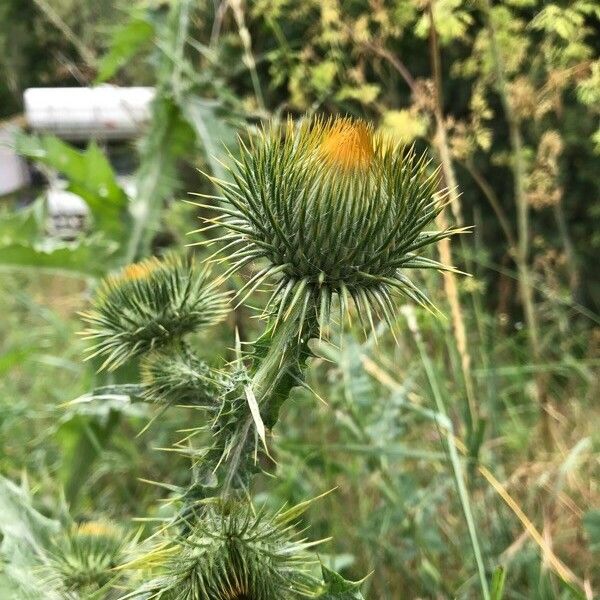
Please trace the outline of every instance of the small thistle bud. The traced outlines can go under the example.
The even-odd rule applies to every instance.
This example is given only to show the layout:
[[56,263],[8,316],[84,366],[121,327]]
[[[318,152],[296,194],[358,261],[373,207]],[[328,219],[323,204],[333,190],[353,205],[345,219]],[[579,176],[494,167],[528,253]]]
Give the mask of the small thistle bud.
[[130,359],[179,340],[188,334],[219,321],[225,316],[227,304],[226,295],[215,291],[215,284],[209,281],[206,268],[198,268],[191,257],[182,258],[174,255],[170,255],[163,260],[152,258],[125,267],[119,274],[109,276],[102,282],[91,311],[82,315],[89,328],[83,332],[85,338],[94,342],[88,357],[101,356],[105,359],[100,368],[112,370],[120,366]]
[[460,230],[432,231],[428,229],[444,206],[446,194],[438,192],[439,171],[431,169],[427,158],[393,144],[365,123],[347,118],[322,119],[314,117],[296,128],[290,121],[282,130],[274,126],[264,130],[250,146],[241,144],[241,157],[229,168],[233,183],[216,180],[226,201],[223,206],[213,208],[224,213],[218,221],[230,232],[222,238],[227,249],[238,247],[231,257],[235,261],[229,274],[252,261],[263,260],[267,264],[246,283],[244,291],[249,294],[268,279],[276,283],[269,305],[288,315],[294,305],[302,307],[301,316],[317,309],[321,323],[328,320],[332,298],[337,296],[344,313],[350,300],[371,319],[371,309],[389,319],[393,309],[390,295],[395,289],[421,304],[429,304],[427,297],[405,274],[405,270],[419,268],[450,269],[436,261],[419,255],[426,247]]
[[[124,561],[132,538],[126,535],[121,528],[112,523],[104,521],[91,521],[73,526],[55,540],[50,549],[50,560],[44,568],[48,584],[65,592],[65,597],[96,597],[94,594],[115,584],[120,574],[114,570]],[[72,593],[77,593],[77,596],[71,596]]]
[[194,526],[190,534],[169,548],[162,547],[148,555],[148,563],[161,564],[160,555],[165,557],[162,567],[163,575],[137,591],[158,598],[185,598],[189,600],[292,600],[313,596],[320,582],[310,573],[317,561],[306,551],[316,543],[300,539],[292,526],[304,507],[300,506],[271,515],[240,502],[213,501],[205,507],[202,517]]
[[146,399],[163,403],[214,408],[218,407],[218,400],[225,386],[225,379],[223,375],[215,372],[206,364],[185,347],[168,353],[159,351],[152,352],[142,360],[141,367],[142,382],[144,387],[143,395]]

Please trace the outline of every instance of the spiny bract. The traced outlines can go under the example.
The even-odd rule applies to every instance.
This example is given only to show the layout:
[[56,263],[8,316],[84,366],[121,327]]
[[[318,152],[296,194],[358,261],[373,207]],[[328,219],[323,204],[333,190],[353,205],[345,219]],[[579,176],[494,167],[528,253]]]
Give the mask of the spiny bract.
[[198,267],[192,257],[170,255],[163,259],[151,258],[125,267],[119,274],[108,276],[101,284],[90,312],[82,314],[89,327],[83,332],[85,338],[94,342],[88,359],[98,355],[105,359],[100,369],[115,369],[130,359],[179,340],[190,333],[217,322],[225,316],[227,308],[226,295],[215,290],[215,283],[208,280],[208,270],[204,267]]
[[390,292],[396,289],[421,304],[428,304],[427,296],[403,273],[405,269],[424,268],[451,269],[437,261],[418,255],[424,248],[460,230],[437,231],[428,229],[444,206],[447,194],[439,191],[439,171],[431,168],[426,155],[416,156],[414,149],[403,149],[374,133],[370,124],[345,118],[312,118],[297,127],[290,121],[283,127],[271,126],[263,130],[248,146],[240,142],[240,156],[229,169],[233,183],[215,180],[225,200],[224,205],[212,207],[223,214],[215,221],[230,231],[217,240],[226,242],[224,248],[234,262],[228,273],[234,272],[250,262],[266,258],[267,264],[248,281],[242,293],[249,294],[269,278],[276,283],[269,305],[279,308],[280,314],[289,313],[294,306],[300,306],[302,318],[310,311],[317,310],[321,324],[329,318],[332,297],[338,296],[343,314],[351,298],[361,313],[371,316],[372,309],[388,319],[393,311]]

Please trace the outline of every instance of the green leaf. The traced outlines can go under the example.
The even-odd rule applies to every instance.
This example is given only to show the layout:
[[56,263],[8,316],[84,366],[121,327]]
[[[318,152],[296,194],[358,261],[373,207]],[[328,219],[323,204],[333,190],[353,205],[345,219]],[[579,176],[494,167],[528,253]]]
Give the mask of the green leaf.
[[150,41],[155,34],[155,29],[153,24],[148,20],[142,17],[134,17],[129,22],[113,31],[110,43],[110,50],[101,59],[98,66],[98,73],[96,79],[96,83],[101,83],[113,77],[117,72],[121,68],[133,57],[140,52],[144,45]]
[[[31,577],[35,569],[40,563],[40,558],[44,554],[50,538],[58,532],[60,526],[57,522],[42,515],[32,507],[31,500],[26,491],[0,475],[0,533],[2,537],[2,542],[0,546],[0,555],[5,563],[2,567],[2,571],[8,577],[8,581],[17,585],[24,598],[29,594],[41,593],[34,584],[36,579]],[[11,599],[22,597],[10,595]],[[33,597],[51,597],[40,595]]]
[[410,144],[417,138],[425,136],[429,125],[429,120],[427,116],[409,109],[404,109],[400,110],[391,110],[384,112],[382,122],[381,129],[395,140],[405,144]]
[[311,82],[316,91],[322,94],[328,92],[331,88],[334,82],[334,80],[338,71],[338,66],[336,62],[332,60],[327,60],[320,63],[311,69]]
[[136,214],[144,216],[137,221],[129,242],[128,255],[132,258],[137,258],[148,254],[153,236],[159,228],[162,210],[166,200],[172,196],[178,185],[177,168],[177,161],[188,153],[194,145],[194,133],[188,123],[182,116],[180,108],[171,98],[164,94],[158,94],[152,105],[151,124],[140,148],[140,166],[136,174]]
[[68,242],[46,237],[45,230],[47,216],[44,201],[38,200],[25,210],[0,215],[0,270],[19,268],[34,268],[76,275],[97,277],[103,276],[113,263],[119,245],[98,235],[72,242]]
[[0,216],[0,247],[10,244],[16,241],[21,241],[26,240],[30,241],[43,237],[44,226],[46,221],[46,215],[45,204],[41,199],[36,201],[25,209],[12,212],[3,212]]
[[95,237],[75,242],[63,242],[49,239],[31,244],[27,242],[14,242],[4,245],[0,244],[0,270],[16,268],[32,268],[83,276],[99,277],[103,276],[113,263],[117,248],[117,244]]
[[491,600],[502,600],[504,591],[504,587],[506,578],[506,571],[504,567],[500,566],[496,568],[492,577],[490,594],[491,592]]
[[186,96],[180,104],[180,108],[184,117],[194,130],[198,140],[202,145],[206,154],[206,159],[214,175],[223,180],[226,176],[225,170],[217,158],[225,153],[223,148],[233,146],[236,140],[236,133],[219,114],[219,102],[209,100],[194,96]]
[[339,101],[350,100],[355,100],[363,104],[369,104],[375,101],[379,95],[380,91],[380,86],[376,84],[364,84],[357,86],[343,86],[337,94],[336,97]]
[[317,597],[323,600],[364,600],[364,597],[360,591],[360,587],[364,580],[358,582],[354,582],[346,580],[336,572],[331,570],[322,564],[321,566],[323,578],[325,586],[324,592]]
[[30,136],[22,135],[17,138],[16,148],[19,153],[54,169],[63,174],[69,182],[68,190],[82,197],[89,207],[97,230],[105,232],[112,239],[122,239],[129,229],[130,219],[128,211],[128,198],[125,192],[118,184],[113,170],[105,155],[93,141],[86,150],[81,151],[65,143],[54,136]]

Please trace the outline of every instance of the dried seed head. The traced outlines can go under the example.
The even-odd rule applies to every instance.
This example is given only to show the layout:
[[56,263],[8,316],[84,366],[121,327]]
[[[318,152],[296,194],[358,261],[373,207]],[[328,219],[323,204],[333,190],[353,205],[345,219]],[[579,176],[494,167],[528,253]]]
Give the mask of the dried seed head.
[[240,156],[229,170],[233,183],[216,180],[226,203],[216,209],[224,213],[218,221],[230,232],[222,238],[233,264],[227,275],[250,262],[263,259],[267,264],[251,278],[242,293],[249,294],[269,278],[276,283],[270,304],[283,315],[290,314],[292,306],[301,307],[301,315],[318,309],[322,324],[328,320],[332,296],[338,296],[343,313],[351,298],[360,311],[371,317],[371,309],[389,319],[393,311],[391,291],[400,291],[420,304],[428,304],[427,296],[404,274],[407,269],[422,268],[446,269],[451,268],[419,254],[428,246],[455,233],[457,229],[441,231],[428,230],[445,203],[446,194],[439,192],[438,170],[432,169],[426,156],[417,156],[413,149],[402,149],[380,135],[375,135],[366,123],[345,118],[323,119],[313,118],[296,127],[290,120],[285,127],[267,127],[249,147],[241,143]]

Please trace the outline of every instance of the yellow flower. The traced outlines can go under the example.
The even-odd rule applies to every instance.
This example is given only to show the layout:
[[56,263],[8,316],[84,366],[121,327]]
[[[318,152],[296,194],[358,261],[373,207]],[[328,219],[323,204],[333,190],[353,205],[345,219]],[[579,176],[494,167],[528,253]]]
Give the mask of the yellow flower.
[[139,262],[130,264],[124,267],[119,277],[122,280],[130,281],[144,278],[151,274],[161,263],[157,258],[152,257]]
[[104,301],[112,290],[117,289],[125,283],[144,280],[149,278],[149,276],[161,266],[161,261],[155,257],[150,257],[136,263],[132,263],[122,268],[121,271],[115,274],[108,275],[105,280],[105,285],[99,290],[98,297]]
[[114,537],[118,536],[118,531],[116,527],[110,523],[98,521],[89,521],[80,524],[74,527],[74,533],[77,535],[83,535],[93,537]]
[[346,118],[338,118],[323,124],[322,137],[319,152],[329,165],[340,167],[345,170],[365,170],[371,165],[374,155],[372,128],[362,121],[357,121]]

